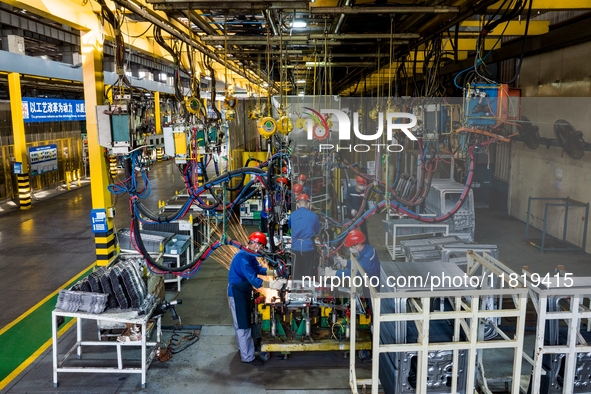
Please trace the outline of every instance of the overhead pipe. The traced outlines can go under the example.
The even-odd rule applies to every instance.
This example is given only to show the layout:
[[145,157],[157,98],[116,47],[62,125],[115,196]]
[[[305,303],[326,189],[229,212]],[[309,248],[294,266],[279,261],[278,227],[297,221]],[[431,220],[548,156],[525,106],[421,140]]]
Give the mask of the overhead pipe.
[[[332,33],[334,34],[338,34],[339,33],[342,26],[346,17],[346,15],[345,13],[341,13],[338,20],[336,25]],[[344,5],[345,7],[349,7],[353,4],[353,0],[346,0]]]
[[271,11],[268,9],[267,8],[264,12],[266,20],[269,25],[274,36],[278,36],[279,34],[279,32],[272,15]]
[[[365,40],[370,39],[389,39],[392,37],[395,39],[407,40],[412,39],[419,39],[421,34],[413,33],[398,33],[392,35],[388,33],[372,33],[362,34],[350,33],[348,34],[311,34],[295,35],[282,37],[269,37],[269,40],[274,43],[281,41],[293,41],[322,40],[326,39],[333,40],[350,40],[361,39]],[[235,42],[246,41],[254,41],[258,40],[263,41],[267,41],[267,36],[263,35],[240,36],[234,35],[226,37],[220,36],[202,37],[202,40],[206,42],[231,41]]]
[[260,84],[265,81],[259,76],[255,78],[233,64],[220,57],[214,52],[204,47],[194,40],[187,38],[186,34],[160,17],[157,13],[146,8],[145,6],[136,4],[133,0],[115,0],[116,4],[121,6],[142,17],[148,21],[159,27],[179,40],[182,41],[191,46],[220,64],[225,65],[227,68],[255,84]]
[[216,35],[217,34],[215,29],[214,29],[202,20],[198,14],[195,14],[195,12],[191,10],[192,11],[187,11],[183,12],[187,17],[189,21],[189,23],[194,22],[204,33],[212,35]]
[[357,7],[345,6],[343,7],[313,7],[307,12],[314,15],[339,14],[383,14],[406,13],[404,14],[413,13],[459,13],[459,7],[435,6],[431,7],[427,6],[411,6],[373,7]]

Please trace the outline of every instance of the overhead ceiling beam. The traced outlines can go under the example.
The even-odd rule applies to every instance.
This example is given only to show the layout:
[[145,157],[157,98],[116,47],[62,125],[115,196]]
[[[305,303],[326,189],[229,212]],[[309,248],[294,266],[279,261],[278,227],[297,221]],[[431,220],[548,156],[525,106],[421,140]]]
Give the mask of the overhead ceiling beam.
[[[227,54],[238,54],[242,56],[257,55],[263,55],[272,54],[270,55],[285,54],[289,55],[296,54],[303,54],[303,50],[290,49],[279,51],[281,50],[273,50],[269,51],[265,50],[251,50],[235,49],[227,50]],[[260,57],[263,58],[265,57]]]
[[[570,0],[566,1],[546,0],[533,0],[532,11],[556,11],[563,10],[561,11],[576,10],[591,9],[591,0]],[[502,8],[504,1],[499,1],[495,3],[488,7],[487,12],[495,12],[498,10],[503,10],[507,8],[507,4]]]
[[[515,20],[507,22],[501,23],[491,31],[487,32],[487,36],[521,36],[525,34],[526,21],[525,19],[520,21]],[[530,20],[527,35],[539,35],[548,33],[550,22],[549,20]],[[464,35],[467,33],[479,34],[483,24],[479,21],[471,20],[469,21],[464,21],[460,23],[460,35]]]
[[[525,47],[523,49],[525,57],[552,51],[589,41],[591,40],[591,17],[572,24],[553,30],[546,34],[537,36],[526,37]],[[487,59],[487,64],[491,64],[510,59],[520,57],[523,43],[523,39],[518,39],[513,42],[506,44],[502,47],[491,52]],[[440,75],[454,74],[474,64],[473,58],[455,64],[451,64],[444,67],[440,70]]]
[[215,0],[205,1],[191,1],[183,0],[177,1],[163,0],[165,1],[158,0],[156,1],[147,1],[148,4],[152,4],[154,10],[170,11],[173,10],[185,10],[191,7],[192,9],[211,10],[240,10],[259,11],[267,9],[296,10],[308,11],[308,1],[235,1],[231,2]]
[[[280,37],[269,37],[269,41],[276,43],[280,41],[288,42],[295,41],[305,41],[313,39],[324,40],[324,39],[347,40],[354,40],[358,39],[362,40],[375,39],[391,39],[391,34],[308,34],[306,35],[296,35]],[[261,35],[241,36],[243,35],[231,35],[226,37],[222,36],[202,37],[202,40],[206,42],[219,42],[230,41],[234,42],[258,40],[267,42],[267,36]],[[398,33],[393,35],[393,39],[400,39],[404,40],[421,38],[419,34],[411,33]]]
[[413,13],[455,13],[459,12],[459,7],[448,7],[444,6],[436,7],[414,6],[393,6],[387,7],[360,7],[356,6],[352,7],[314,7],[309,10],[309,14],[318,14],[322,15],[337,14],[385,14],[406,13],[404,14]]

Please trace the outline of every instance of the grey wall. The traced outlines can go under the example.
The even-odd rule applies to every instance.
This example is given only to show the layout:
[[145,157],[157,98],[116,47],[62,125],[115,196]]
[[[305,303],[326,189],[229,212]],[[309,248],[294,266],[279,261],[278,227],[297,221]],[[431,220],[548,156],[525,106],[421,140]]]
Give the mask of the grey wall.
[[[555,120],[565,119],[577,129],[582,131],[586,141],[591,141],[591,68],[591,43],[585,43],[525,59],[521,70],[520,85],[522,92],[522,113],[537,124],[542,137],[555,138],[553,127]],[[511,151],[510,192],[509,213],[521,220],[526,221],[528,197],[567,197],[584,202],[591,202],[591,152],[586,152],[582,159],[578,160],[571,159],[558,147],[547,148],[543,145],[532,151],[519,142],[514,142]],[[569,211],[569,220],[567,226],[567,240],[580,245],[582,238],[584,209],[577,209]],[[547,222],[549,234],[561,237],[564,225],[562,208],[553,208]],[[544,211],[541,203],[534,205],[530,219],[536,228],[542,228]],[[587,251],[591,253],[591,234],[587,238]]]

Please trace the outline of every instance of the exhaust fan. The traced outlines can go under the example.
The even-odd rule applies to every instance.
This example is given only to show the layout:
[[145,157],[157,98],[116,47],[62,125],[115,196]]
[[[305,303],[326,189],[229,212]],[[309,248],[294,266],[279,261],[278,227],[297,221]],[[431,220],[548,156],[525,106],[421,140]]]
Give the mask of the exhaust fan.
[[579,159],[584,156],[585,142],[583,139],[583,133],[580,131],[575,129],[567,120],[559,119],[554,123],[554,132],[560,143],[567,155],[574,159]]

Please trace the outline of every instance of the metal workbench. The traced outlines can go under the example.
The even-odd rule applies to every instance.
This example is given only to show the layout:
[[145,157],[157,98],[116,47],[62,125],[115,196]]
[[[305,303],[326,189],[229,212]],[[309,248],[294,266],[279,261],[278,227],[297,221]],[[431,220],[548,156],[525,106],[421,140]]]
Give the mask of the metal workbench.
[[[67,312],[56,308],[52,313],[53,369],[53,379],[54,387],[58,387],[58,373],[68,372],[77,373],[122,373],[141,374],[141,385],[144,389],[146,385],[146,373],[149,366],[156,354],[161,337],[161,325],[160,316],[150,318],[157,305],[156,302],[145,315],[139,316],[137,311],[93,314],[81,312]],[[82,340],[82,326],[84,320],[105,321],[132,324],[141,326],[141,340],[128,342],[108,341],[90,341]],[[82,359],[82,346],[103,346],[116,348],[117,362],[117,367],[108,367],[95,365],[83,366],[63,366],[75,350],[78,358]],[[77,341],[66,353],[61,360],[58,360],[58,328],[57,321],[59,316],[76,318]],[[141,364],[139,368],[123,368],[122,347],[139,347],[141,351]],[[149,322],[156,325],[156,341],[147,341],[148,329]],[[91,359],[87,363],[92,364]]]

